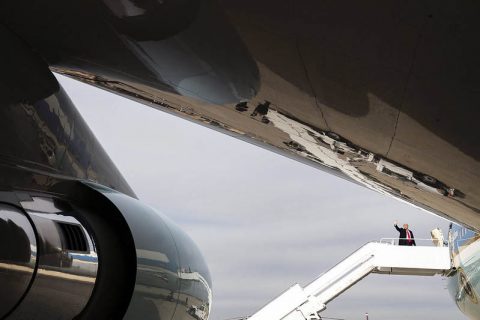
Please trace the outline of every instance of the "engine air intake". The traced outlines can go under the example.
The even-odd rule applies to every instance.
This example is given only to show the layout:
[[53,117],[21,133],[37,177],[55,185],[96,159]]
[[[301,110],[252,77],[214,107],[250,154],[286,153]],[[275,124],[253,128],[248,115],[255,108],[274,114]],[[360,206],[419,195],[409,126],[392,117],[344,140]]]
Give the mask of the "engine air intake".
[[64,249],[71,251],[87,252],[88,248],[85,236],[80,226],[66,223],[58,223],[64,238]]

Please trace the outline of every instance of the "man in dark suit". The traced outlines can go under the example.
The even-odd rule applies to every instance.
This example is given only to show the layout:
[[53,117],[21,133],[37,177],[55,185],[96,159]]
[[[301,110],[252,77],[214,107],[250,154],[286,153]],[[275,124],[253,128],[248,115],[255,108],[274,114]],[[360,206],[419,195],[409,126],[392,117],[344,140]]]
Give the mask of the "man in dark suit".
[[412,246],[416,246],[413,233],[408,227],[408,224],[404,224],[402,229],[397,226],[397,220],[396,222],[395,220],[394,225],[396,229],[400,234],[399,237],[399,245]]

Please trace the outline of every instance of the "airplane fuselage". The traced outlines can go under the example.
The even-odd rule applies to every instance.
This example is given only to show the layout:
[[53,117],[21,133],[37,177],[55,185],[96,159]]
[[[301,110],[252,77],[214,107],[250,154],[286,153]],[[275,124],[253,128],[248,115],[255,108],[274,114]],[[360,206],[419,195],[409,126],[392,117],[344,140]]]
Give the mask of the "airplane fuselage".
[[[73,281],[70,268],[78,251],[99,256],[96,280],[80,278],[85,284],[76,307],[59,310],[58,318],[70,318],[69,310],[84,318],[132,317],[180,319],[186,314],[207,318],[211,303],[210,276],[200,253],[188,237],[165,218],[136,201],[133,192],[95,138],[51,72],[57,72],[277,152],[376,191],[413,204],[454,221],[471,230],[480,231],[480,154],[477,125],[480,116],[478,86],[480,47],[477,40],[479,3],[413,2],[349,3],[305,0],[281,2],[271,0],[87,1],[47,1],[17,0],[0,3],[0,39],[4,47],[0,54],[0,201],[8,206],[0,220],[18,240],[19,257],[4,247],[0,260],[4,267],[25,276],[17,284],[17,294],[0,312],[22,318],[23,311],[48,306],[38,293],[46,277],[57,276],[57,286]],[[474,320],[480,318],[477,306],[478,251],[476,238],[460,236],[452,254],[458,271],[450,277],[450,287],[459,308]],[[70,217],[44,224],[37,221],[38,214]],[[78,244],[93,243],[89,250],[79,250]],[[106,301],[101,293],[109,291],[117,293]],[[156,242],[167,243],[165,247],[155,247]],[[103,264],[116,272],[106,272]],[[70,218],[72,226],[62,225]]]

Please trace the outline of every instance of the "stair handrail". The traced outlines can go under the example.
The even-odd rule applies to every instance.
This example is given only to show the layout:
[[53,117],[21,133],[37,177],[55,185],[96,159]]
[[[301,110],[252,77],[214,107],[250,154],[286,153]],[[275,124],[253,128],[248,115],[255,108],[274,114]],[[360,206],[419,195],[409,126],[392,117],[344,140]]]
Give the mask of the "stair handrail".
[[371,241],[364,243],[364,244],[355,250],[351,253],[345,256],[337,263],[333,266],[327,270],[323,272],[319,275],[312,281],[305,286],[306,287],[307,287],[316,281],[324,275],[330,271],[335,268],[339,265],[346,259],[362,249],[369,244],[374,243],[376,243],[376,241]]
[[[399,245],[394,241],[399,240],[409,240],[408,238],[388,237],[382,237],[384,238],[380,238],[379,243],[383,243],[393,245]],[[414,238],[415,242],[425,242],[429,241],[430,243],[429,247],[430,246],[434,246],[433,241],[438,239],[430,238]],[[426,245],[421,245],[424,246],[428,246]]]

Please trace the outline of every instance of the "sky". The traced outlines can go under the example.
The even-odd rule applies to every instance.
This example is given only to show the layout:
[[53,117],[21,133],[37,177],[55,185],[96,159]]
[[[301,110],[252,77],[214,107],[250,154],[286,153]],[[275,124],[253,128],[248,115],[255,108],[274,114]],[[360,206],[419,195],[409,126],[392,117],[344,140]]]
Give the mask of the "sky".
[[[290,159],[204,127],[67,78],[58,76],[61,83],[98,139],[140,199],[167,215],[190,235],[200,248],[208,264],[213,280],[213,304],[210,320],[224,320],[252,314],[292,285],[298,283],[304,286],[367,242],[392,237],[399,237],[392,221],[398,220],[399,224],[408,223],[416,238],[429,238],[431,228],[440,227],[446,235],[449,222],[419,209]],[[369,320],[385,320],[466,319],[457,309],[446,288],[447,281],[439,276],[431,277],[370,275],[328,305],[322,316],[348,320],[365,319],[365,312],[369,312]]]

